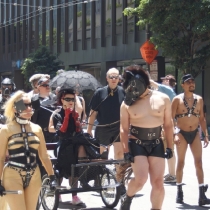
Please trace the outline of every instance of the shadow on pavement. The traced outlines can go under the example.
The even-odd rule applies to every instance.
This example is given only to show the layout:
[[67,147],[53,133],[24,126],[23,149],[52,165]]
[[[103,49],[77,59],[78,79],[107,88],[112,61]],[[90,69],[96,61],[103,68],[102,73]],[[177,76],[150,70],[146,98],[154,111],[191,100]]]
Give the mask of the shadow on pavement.
[[192,210],[199,210],[210,209],[210,206],[202,206],[190,205],[186,203],[182,203],[184,204],[179,204],[181,205],[175,208],[177,209]]

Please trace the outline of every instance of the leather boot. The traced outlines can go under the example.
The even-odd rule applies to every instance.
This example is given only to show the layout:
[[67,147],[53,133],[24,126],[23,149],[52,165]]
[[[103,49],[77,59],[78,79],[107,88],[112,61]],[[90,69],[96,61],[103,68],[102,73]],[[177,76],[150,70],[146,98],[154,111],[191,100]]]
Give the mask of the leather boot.
[[133,198],[134,198],[134,196],[130,197],[126,194],[124,198],[122,199],[120,209],[118,210],[130,210],[130,206]]
[[206,185],[204,186],[199,187],[199,202],[198,200],[199,206],[200,206],[208,204],[210,204],[210,199],[207,198],[205,194],[206,190],[207,192],[208,185],[206,188]]
[[177,185],[177,192],[176,203],[183,203],[183,196],[182,185]]

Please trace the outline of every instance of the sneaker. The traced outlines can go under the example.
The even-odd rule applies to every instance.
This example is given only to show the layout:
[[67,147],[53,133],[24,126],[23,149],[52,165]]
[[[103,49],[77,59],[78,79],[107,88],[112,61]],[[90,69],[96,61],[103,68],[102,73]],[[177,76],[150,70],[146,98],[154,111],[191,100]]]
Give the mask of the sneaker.
[[77,195],[76,195],[72,197],[72,205],[78,205],[83,203]]
[[176,177],[171,175],[167,177],[164,179],[165,184],[166,183],[175,183],[176,181]]
[[172,175],[168,174],[164,176],[164,179]]

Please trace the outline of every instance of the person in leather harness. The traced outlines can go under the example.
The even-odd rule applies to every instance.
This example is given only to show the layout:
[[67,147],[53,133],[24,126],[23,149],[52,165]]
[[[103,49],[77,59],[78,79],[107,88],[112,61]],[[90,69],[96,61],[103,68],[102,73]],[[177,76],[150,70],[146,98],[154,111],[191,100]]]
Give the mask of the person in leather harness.
[[[4,190],[21,190],[24,192],[18,198],[14,195],[6,195],[5,198],[11,210],[35,210],[41,187],[41,180],[39,168],[37,165],[36,158],[38,155],[51,180],[51,186],[56,186],[57,184],[51,162],[48,155],[42,130],[39,126],[30,122],[31,117],[33,113],[33,110],[31,106],[31,101],[27,94],[22,91],[18,91],[5,103],[5,115],[7,118],[7,124],[3,126],[0,132],[1,139],[0,156],[0,176],[4,178],[0,184],[0,194],[1,196]],[[5,156],[7,149],[9,153],[9,161],[4,168]]]
[[176,119],[176,125],[174,142],[176,143],[178,161],[176,170],[177,182],[177,192],[176,203],[183,203],[183,196],[182,185],[183,171],[186,151],[189,143],[192,154],[193,154],[197,177],[199,185],[199,196],[198,203],[200,206],[203,205],[210,204],[210,200],[206,197],[205,193],[207,190],[208,186],[204,184],[204,175],[202,165],[202,145],[199,136],[198,128],[199,123],[205,135],[204,142],[204,149],[208,146],[209,142],[208,131],[206,126],[206,122],[203,110],[203,100],[201,96],[194,94],[195,88],[195,82],[193,77],[190,73],[182,77],[181,81],[181,85],[185,93],[180,94],[173,99],[172,106],[172,115],[173,119]]
[[[148,74],[139,66],[130,66],[125,69],[123,76],[124,80],[123,87],[125,90],[125,99],[121,106],[120,115],[120,137],[124,152],[124,158],[126,162],[131,162],[131,166],[134,174],[134,176],[128,184],[126,195],[122,201],[120,209],[123,210],[129,210],[133,198],[137,191],[141,190],[143,186],[146,183],[149,173],[152,187],[151,196],[152,209],[160,210],[163,202],[164,196],[163,178],[165,167],[165,163],[164,158],[171,158],[173,154],[172,152],[173,132],[173,124],[171,116],[171,105],[169,97],[161,92],[149,89],[150,84]],[[164,129],[168,147],[165,153],[163,142],[161,138],[161,133],[162,125]]]

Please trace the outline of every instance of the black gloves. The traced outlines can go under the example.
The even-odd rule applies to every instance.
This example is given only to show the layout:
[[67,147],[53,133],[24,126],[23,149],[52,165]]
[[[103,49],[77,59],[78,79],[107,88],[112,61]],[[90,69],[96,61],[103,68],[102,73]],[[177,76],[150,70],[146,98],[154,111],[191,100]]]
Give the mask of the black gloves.
[[130,162],[134,163],[134,159],[133,155],[129,152],[128,153],[124,153],[124,158],[125,162],[130,163]]
[[172,158],[173,157],[173,153],[172,149],[168,148],[166,148],[165,154],[165,158],[168,159]]
[[50,188],[51,190],[55,190],[58,185],[56,176],[55,175],[51,175],[49,176],[50,180]]
[[1,179],[0,182],[0,196],[3,196],[4,194],[5,189],[1,184]]

